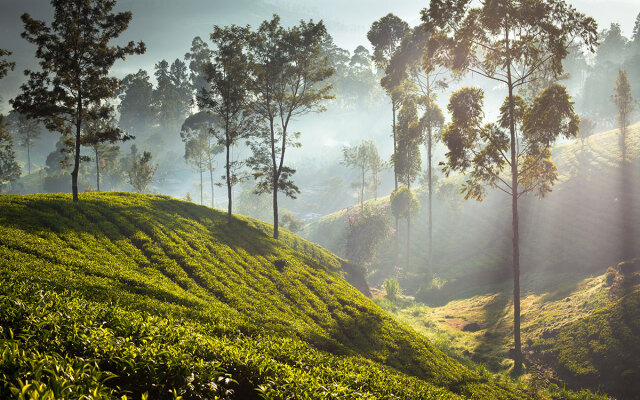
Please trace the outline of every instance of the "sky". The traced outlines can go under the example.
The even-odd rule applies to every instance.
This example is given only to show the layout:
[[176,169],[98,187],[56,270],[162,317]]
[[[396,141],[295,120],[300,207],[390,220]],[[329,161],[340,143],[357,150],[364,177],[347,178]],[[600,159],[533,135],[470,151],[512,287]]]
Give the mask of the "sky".
[[[387,0],[231,0],[118,0],[117,11],[131,10],[133,14],[133,19],[128,30],[121,36],[122,41],[144,41],[147,46],[146,54],[132,57],[115,65],[111,72],[116,76],[121,77],[140,68],[151,70],[156,62],[162,59],[173,60],[178,57],[182,58],[189,48],[192,39],[197,36],[207,39],[213,25],[226,25],[231,24],[255,26],[275,13],[281,16],[283,25],[295,24],[301,19],[323,20],[337,45],[351,51],[359,45],[368,45],[366,34],[372,22],[391,12],[408,22],[412,26],[419,24],[419,11],[428,5],[427,0],[398,0],[391,2]],[[35,65],[34,48],[19,36],[23,29],[19,16],[26,11],[38,19],[48,19],[53,14],[48,0],[0,0],[0,47],[14,52],[10,59],[16,62],[16,69],[0,82],[0,111],[7,112],[7,100],[14,96],[24,78],[22,71]],[[595,18],[600,28],[608,27],[611,22],[619,22],[626,37],[631,35],[635,18],[640,12],[640,0],[568,0],[580,11]]]

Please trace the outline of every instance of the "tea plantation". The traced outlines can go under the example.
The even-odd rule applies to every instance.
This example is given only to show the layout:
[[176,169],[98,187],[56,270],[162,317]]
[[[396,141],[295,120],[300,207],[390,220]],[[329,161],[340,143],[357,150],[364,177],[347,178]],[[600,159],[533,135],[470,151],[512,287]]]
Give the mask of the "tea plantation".
[[458,399],[462,398],[493,399],[529,398],[532,394],[507,382],[497,382],[487,374],[470,370],[443,354],[422,336],[396,322],[344,279],[358,280],[358,270],[328,252],[285,231],[280,242],[269,238],[270,225],[237,216],[229,226],[222,212],[162,196],[113,193],[107,194],[83,194],[77,205],[66,195],[0,196],[0,398],[31,399],[178,399]]

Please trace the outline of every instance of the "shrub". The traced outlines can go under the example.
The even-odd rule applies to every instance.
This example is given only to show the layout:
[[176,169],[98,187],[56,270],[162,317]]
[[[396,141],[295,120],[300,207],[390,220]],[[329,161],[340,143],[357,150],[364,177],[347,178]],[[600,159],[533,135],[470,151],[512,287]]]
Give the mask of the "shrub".
[[381,244],[390,236],[391,230],[386,212],[388,204],[379,207],[368,205],[361,209],[357,206],[347,208],[346,221],[348,225],[346,248],[346,254],[348,259],[353,262],[364,266],[368,265],[374,259]]
[[614,282],[617,275],[617,274],[616,270],[612,267],[609,267],[607,270],[605,277],[605,282],[606,286],[611,286]]
[[386,297],[390,299],[391,300],[395,300],[401,293],[401,289],[398,281],[396,277],[390,277],[385,280],[383,285],[386,293]]
[[633,274],[638,268],[638,259],[632,259],[634,260],[630,260],[619,263],[618,266],[623,276],[627,277]]

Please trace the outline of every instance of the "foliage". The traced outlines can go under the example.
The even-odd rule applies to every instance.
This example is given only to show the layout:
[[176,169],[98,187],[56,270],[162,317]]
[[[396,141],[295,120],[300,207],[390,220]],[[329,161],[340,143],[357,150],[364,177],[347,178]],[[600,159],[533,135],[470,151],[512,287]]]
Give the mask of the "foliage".
[[290,211],[285,211],[281,217],[281,225],[286,229],[294,233],[297,233],[304,229],[305,222],[296,218]]
[[394,301],[401,293],[401,288],[399,283],[396,277],[389,277],[384,281],[383,286],[385,290],[386,296],[389,300]]
[[6,127],[4,116],[0,113],[0,193],[4,193],[6,185],[17,180],[20,176],[21,170],[15,159],[15,154],[13,150],[13,140]]
[[13,136],[18,140],[18,145],[26,148],[27,152],[27,166],[28,174],[31,175],[31,166],[30,151],[34,141],[42,134],[42,129],[38,120],[30,118],[28,116],[11,111],[7,120],[10,120],[10,125],[9,130],[12,131]]
[[141,69],[134,74],[128,74],[122,80],[116,94],[120,101],[117,108],[120,115],[119,126],[129,132],[138,134],[144,132],[152,123],[154,118],[153,101],[153,86],[149,80],[150,78],[146,71]]
[[78,202],[78,175],[81,161],[80,150],[82,129],[91,108],[101,106],[104,100],[113,97],[119,85],[119,79],[107,77],[110,69],[117,60],[125,59],[127,55],[144,53],[145,49],[144,43],[129,42],[126,46],[110,46],[109,42],[118,38],[127,27],[132,17],[130,12],[111,13],[116,4],[115,0],[51,0],[54,11],[53,22],[48,26],[45,22],[34,19],[26,13],[21,17],[25,27],[22,37],[37,46],[36,57],[40,59],[41,72],[26,70],[25,74],[29,81],[21,86],[21,93],[11,101],[14,109],[23,114],[43,120],[48,130],[58,132],[67,137],[74,137],[74,167],[72,171],[73,200]]
[[581,140],[581,142],[584,146],[584,140],[587,139],[595,133],[595,128],[597,125],[597,123],[591,119],[587,117],[580,117],[580,120],[578,132],[578,136]]
[[398,115],[398,121],[396,137],[396,150],[392,157],[392,161],[396,172],[398,176],[398,180],[409,188],[418,176],[421,170],[421,160],[419,147],[422,141],[422,127],[418,120],[417,109],[415,99],[409,96],[403,103]]
[[13,71],[15,67],[15,63],[5,60],[4,57],[12,54],[12,52],[5,49],[0,49],[0,79],[4,78],[8,73],[9,71]]
[[411,190],[405,186],[402,186],[392,192],[390,197],[391,209],[393,216],[399,219],[406,219],[411,217],[417,215],[420,210],[420,203]]
[[618,112],[616,118],[620,131],[620,144],[622,151],[623,162],[626,161],[626,137],[627,127],[630,122],[630,117],[636,106],[636,101],[632,98],[631,90],[626,71],[622,70],[619,70],[614,93],[611,97],[611,101],[615,104]]
[[128,183],[135,188],[137,192],[141,193],[145,192],[149,184],[153,182],[155,174],[157,170],[157,165],[153,165],[151,162],[152,157],[150,152],[144,151],[142,155],[134,154],[131,167],[127,171]]
[[96,190],[100,192],[100,166],[105,160],[103,156],[105,153],[109,154],[112,162],[116,157],[120,150],[115,150],[114,146],[109,146],[105,143],[113,144],[119,142],[123,142],[136,138],[125,132],[117,126],[114,114],[114,110],[112,106],[103,106],[99,107],[94,107],[88,111],[85,122],[84,133],[80,138],[82,144],[92,148],[94,152],[94,160],[96,163]]
[[350,207],[346,209],[347,236],[346,241],[346,257],[353,262],[367,267],[375,258],[380,247],[389,237],[391,230],[387,213],[388,203],[380,207],[368,204],[363,207]]
[[[251,399],[260,397],[273,398],[377,398],[419,399],[471,397],[505,399],[528,398],[515,388],[483,377],[448,358],[420,336],[396,322],[343,279],[343,261],[328,252],[283,230],[279,241],[269,238],[270,225],[242,217],[229,227],[224,213],[162,196],[86,193],[78,206],[67,203],[69,195],[7,196],[0,198],[0,278],[1,353],[0,364],[0,398],[11,389],[31,383],[47,391],[60,381],[45,370],[62,371],[73,366],[73,372],[55,372],[61,381],[84,394],[87,386],[115,392],[110,398],[119,398],[128,390],[135,399],[149,391],[149,398],[172,398],[174,391],[185,398],[230,398],[225,390],[234,389],[236,398]],[[276,260],[287,260],[281,271],[273,264]],[[57,363],[61,369],[49,368]]]

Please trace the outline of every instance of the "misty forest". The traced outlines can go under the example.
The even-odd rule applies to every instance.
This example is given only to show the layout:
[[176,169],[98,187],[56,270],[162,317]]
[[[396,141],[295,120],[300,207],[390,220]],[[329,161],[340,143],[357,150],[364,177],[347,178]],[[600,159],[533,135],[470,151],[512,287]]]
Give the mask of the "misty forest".
[[0,0],[0,399],[540,399],[571,400],[640,399],[640,4],[633,0],[437,0],[322,2],[283,0],[189,1],[121,0]]

